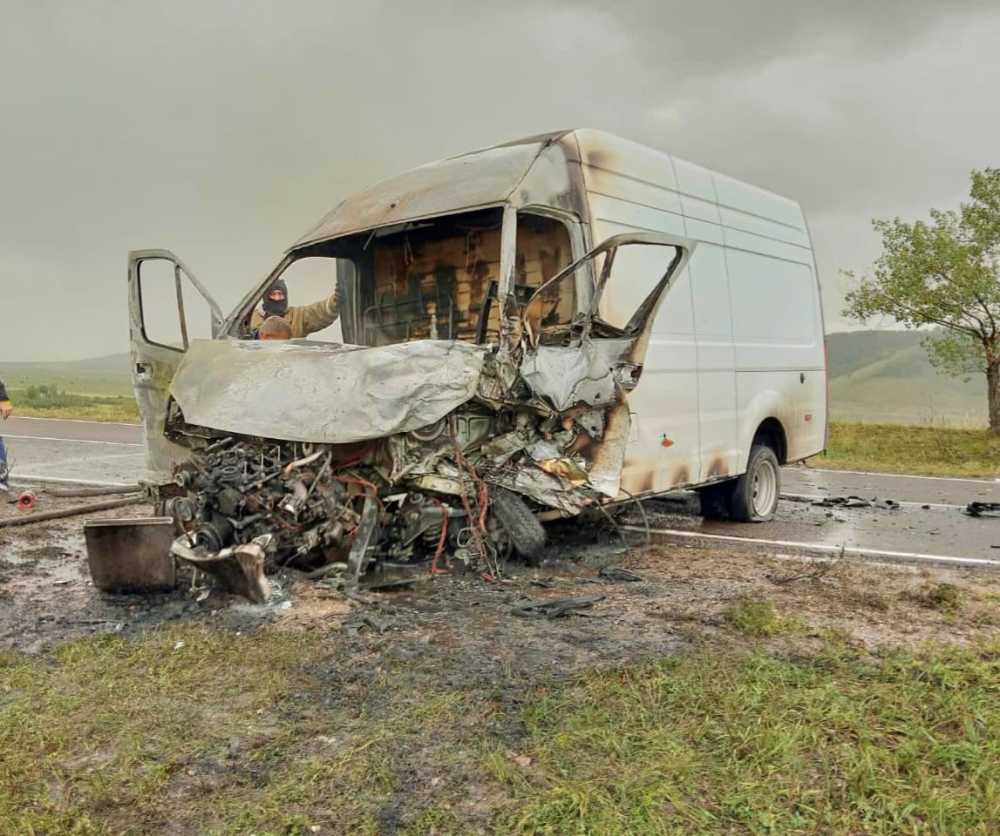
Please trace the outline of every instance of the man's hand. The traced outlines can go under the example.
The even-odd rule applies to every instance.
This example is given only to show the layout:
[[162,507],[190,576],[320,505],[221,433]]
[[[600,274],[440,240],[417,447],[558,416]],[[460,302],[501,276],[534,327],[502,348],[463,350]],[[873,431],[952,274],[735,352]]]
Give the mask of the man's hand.
[[5,420],[13,413],[13,407],[9,401],[0,402],[0,417]]

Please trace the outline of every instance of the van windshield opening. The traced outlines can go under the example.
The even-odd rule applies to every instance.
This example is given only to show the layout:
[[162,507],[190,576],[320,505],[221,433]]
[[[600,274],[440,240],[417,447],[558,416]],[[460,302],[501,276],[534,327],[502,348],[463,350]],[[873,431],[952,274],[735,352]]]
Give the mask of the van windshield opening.
[[[499,339],[500,313],[497,298],[500,273],[502,210],[495,208],[417,221],[351,236],[315,246],[305,255],[337,258],[341,326],[344,342],[374,346],[426,339],[456,340],[485,343]],[[555,274],[572,259],[569,231],[561,221],[542,215],[522,214],[518,216],[515,265],[515,295],[522,303],[550,276]],[[576,288],[570,283],[547,296],[544,313],[547,323],[571,320],[576,309]]]

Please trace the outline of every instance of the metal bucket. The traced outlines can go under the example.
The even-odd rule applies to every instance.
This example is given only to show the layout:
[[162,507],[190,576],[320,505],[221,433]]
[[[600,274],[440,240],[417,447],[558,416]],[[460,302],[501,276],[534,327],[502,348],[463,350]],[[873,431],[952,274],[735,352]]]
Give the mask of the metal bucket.
[[152,592],[172,589],[176,582],[175,564],[170,549],[174,536],[174,522],[168,516],[117,520],[90,520],[83,523],[91,578],[98,589],[110,592]]

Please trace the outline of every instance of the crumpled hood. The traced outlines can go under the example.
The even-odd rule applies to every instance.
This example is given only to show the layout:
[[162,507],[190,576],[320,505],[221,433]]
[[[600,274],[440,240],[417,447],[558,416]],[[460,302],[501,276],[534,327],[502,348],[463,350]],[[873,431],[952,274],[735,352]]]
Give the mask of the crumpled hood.
[[379,347],[311,343],[303,341],[250,341],[226,340],[193,340],[174,378],[170,390],[188,423],[226,432],[281,440],[323,443],[350,443],[418,429],[439,420],[474,396],[489,347],[454,341],[425,340]]

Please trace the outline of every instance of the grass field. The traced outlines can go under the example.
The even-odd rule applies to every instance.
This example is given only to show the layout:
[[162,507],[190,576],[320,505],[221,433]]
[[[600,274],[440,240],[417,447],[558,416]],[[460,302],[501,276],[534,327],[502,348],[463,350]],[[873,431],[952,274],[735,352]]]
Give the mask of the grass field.
[[[418,661],[394,661],[378,670],[365,696],[323,680],[333,649],[315,636],[264,631],[243,635],[196,626],[157,630],[139,641],[107,637],[66,644],[51,657],[0,656],[0,833],[212,832],[217,833],[372,833],[384,831],[386,807],[404,782],[423,802],[402,833],[461,832],[474,820],[497,832],[548,833],[743,832],[988,833],[1000,818],[1000,646],[866,656],[828,637],[811,653],[786,653],[751,639],[706,643],[674,658],[585,673],[565,682],[525,683],[521,700],[499,704],[488,691],[433,680]],[[402,776],[393,766],[401,750],[426,754],[426,773]]]
[[917,474],[994,477],[1000,476],[1000,437],[985,430],[976,430],[884,424],[836,423],[830,425],[829,445],[826,453],[810,460],[814,466]]
[[42,384],[25,389],[11,388],[9,393],[17,414],[30,417],[61,418],[130,423],[138,423],[140,419],[137,405],[132,395],[97,395],[73,393],[56,388],[56,384]]
[[1,371],[18,415],[33,417],[66,418],[120,422],[139,422],[139,416],[128,371],[128,355],[116,355],[111,357],[72,363],[24,363],[4,364]]

